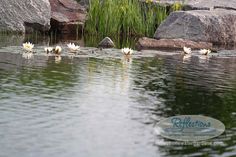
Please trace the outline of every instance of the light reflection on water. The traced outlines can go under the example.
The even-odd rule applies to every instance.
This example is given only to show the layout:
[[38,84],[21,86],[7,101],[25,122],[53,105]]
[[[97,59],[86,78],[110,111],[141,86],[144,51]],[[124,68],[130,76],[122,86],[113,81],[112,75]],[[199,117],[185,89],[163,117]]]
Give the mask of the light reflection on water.
[[[0,156],[22,156],[26,157],[33,156],[56,156],[60,157],[79,156],[112,156],[116,157],[125,156],[141,157],[146,156],[204,156],[234,156],[236,151],[236,123],[236,58],[227,58],[213,57],[207,60],[200,59],[196,55],[185,60],[179,55],[158,55],[153,58],[132,58],[129,62],[121,57],[99,59],[95,57],[74,58],[71,60],[63,56],[62,61],[57,63],[52,59],[45,56],[35,55],[32,60],[23,59],[19,53],[8,53],[0,52],[0,138]],[[211,146],[196,147],[192,146],[157,146],[158,141],[168,141],[155,134],[153,129],[155,124],[162,118],[182,114],[201,114],[218,119],[226,125],[226,133],[210,141],[223,141],[224,145],[215,147]]]

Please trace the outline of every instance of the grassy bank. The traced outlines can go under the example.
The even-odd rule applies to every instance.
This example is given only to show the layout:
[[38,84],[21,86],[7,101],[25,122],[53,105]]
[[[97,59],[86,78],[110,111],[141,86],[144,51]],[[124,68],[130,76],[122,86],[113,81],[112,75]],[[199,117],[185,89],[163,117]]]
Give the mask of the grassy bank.
[[176,10],[181,10],[181,4],[179,3],[174,4],[170,9],[157,3],[154,4],[149,1],[143,2],[138,1],[140,0],[90,0],[88,19],[85,26],[85,31],[90,34],[104,36],[147,36],[152,37],[156,29],[160,24],[168,15],[171,11]]

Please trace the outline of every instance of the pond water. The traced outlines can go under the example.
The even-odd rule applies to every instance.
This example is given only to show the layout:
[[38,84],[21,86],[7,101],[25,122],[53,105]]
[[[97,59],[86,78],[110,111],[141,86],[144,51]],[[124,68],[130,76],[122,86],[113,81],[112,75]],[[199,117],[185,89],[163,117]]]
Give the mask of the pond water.
[[[222,56],[214,55],[208,58],[201,58],[197,54],[185,59],[178,53],[165,53],[148,51],[138,52],[128,60],[124,59],[118,50],[113,49],[106,53],[100,52],[93,48],[81,48],[92,54],[77,56],[71,59],[65,54],[60,62],[55,62],[54,57],[48,57],[40,52],[30,59],[23,58],[18,42],[11,42],[10,38],[2,40],[0,54],[0,142],[0,157],[49,157],[53,156],[62,157],[78,156],[83,157],[102,157],[106,156],[115,157],[143,157],[172,156],[236,156],[236,57],[228,57],[235,52],[224,52]],[[155,134],[154,129],[155,124],[165,117],[185,114],[200,114],[215,118],[223,122],[226,127],[225,133],[218,137],[207,141],[218,143],[214,145],[199,146],[187,145],[168,145],[169,140]],[[47,43],[41,42],[36,50]]]

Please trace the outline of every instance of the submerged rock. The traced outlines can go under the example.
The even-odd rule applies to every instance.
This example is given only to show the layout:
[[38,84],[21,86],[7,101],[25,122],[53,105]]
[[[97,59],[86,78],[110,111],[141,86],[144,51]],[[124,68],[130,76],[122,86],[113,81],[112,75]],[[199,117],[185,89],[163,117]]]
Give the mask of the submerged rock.
[[190,40],[182,39],[162,39],[158,40],[150,38],[142,37],[144,38],[140,38],[136,45],[136,48],[140,50],[143,49],[151,49],[160,50],[165,49],[163,50],[168,50],[173,49],[171,50],[183,49],[184,46],[189,47],[193,49],[212,49],[212,43],[202,42],[195,42]]
[[56,30],[59,32],[66,34],[74,34],[82,31],[84,23],[85,23],[87,13],[85,7],[79,4],[77,1],[73,0],[49,0],[51,5],[51,12],[52,16],[51,23],[52,30]]
[[115,45],[113,41],[108,37],[105,37],[98,45],[98,47],[105,48],[111,48],[115,47]]
[[169,17],[159,26],[155,33],[154,38],[159,39],[176,39],[181,38],[190,40],[194,41],[198,41],[209,42],[215,44],[232,44],[236,43],[236,11],[230,10],[218,9],[213,10],[215,11],[201,10],[183,11],[175,12],[171,13]]
[[50,28],[50,16],[51,18],[50,9],[50,4],[48,0],[1,0],[0,3],[0,9],[1,7],[0,16],[0,31],[6,31],[23,32],[21,33],[28,32],[32,32],[33,30],[42,31],[48,31]]

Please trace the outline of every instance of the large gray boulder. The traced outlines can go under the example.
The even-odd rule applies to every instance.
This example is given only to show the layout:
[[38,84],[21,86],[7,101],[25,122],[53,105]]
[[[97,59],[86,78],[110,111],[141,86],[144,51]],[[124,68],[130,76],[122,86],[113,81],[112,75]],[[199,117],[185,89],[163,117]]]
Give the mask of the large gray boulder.
[[48,0],[1,0],[0,3],[0,9],[1,7],[0,14],[0,31],[7,31],[24,32],[28,31],[30,32],[34,30],[42,31],[46,31],[50,29],[50,25],[51,11],[50,4]]
[[227,44],[236,43],[236,11],[230,10],[220,9],[216,9],[212,11],[204,10],[198,10],[173,12],[159,27],[154,34],[154,38],[159,39],[179,39],[177,38],[188,39],[194,41],[212,42],[213,43]]

